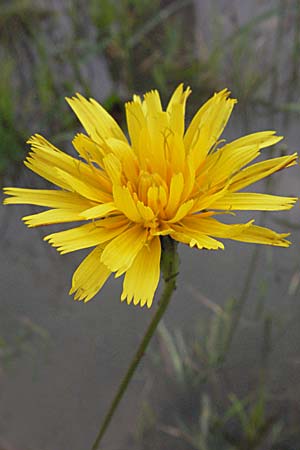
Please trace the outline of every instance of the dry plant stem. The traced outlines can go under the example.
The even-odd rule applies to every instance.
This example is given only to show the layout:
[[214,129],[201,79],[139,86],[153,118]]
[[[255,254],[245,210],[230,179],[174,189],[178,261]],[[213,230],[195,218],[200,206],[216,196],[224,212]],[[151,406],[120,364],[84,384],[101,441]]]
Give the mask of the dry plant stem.
[[101,425],[96,439],[92,447],[92,450],[97,450],[115,412],[138,366],[159,323],[167,308],[173,293],[176,288],[176,281],[179,263],[177,251],[177,243],[167,236],[162,238],[162,250],[163,248],[161,267],[165,284],[163,292],[156,313],[151,321],[135,355],[134,356],[128,369],[120,385],[108,411]]

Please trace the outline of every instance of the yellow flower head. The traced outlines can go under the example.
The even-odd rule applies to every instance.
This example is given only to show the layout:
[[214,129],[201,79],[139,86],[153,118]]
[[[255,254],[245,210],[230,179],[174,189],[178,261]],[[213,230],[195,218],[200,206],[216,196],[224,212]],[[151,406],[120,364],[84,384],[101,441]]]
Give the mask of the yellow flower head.
[[159,281],[161,250],[160,236],[168,235],[178,241],[200,249],[216,250],[225,247],[217,238],[225,238],[247,242],[287,247],[289,243],[285,238],[288,234],[279,234],[269,229],[253,225],[253,221],[243,224],[227,225],[213,217],[221,213],[239,210],[286,210],[292,208],[297,198],[237,191],[277,171],[296,164],[297,154],[265,160],[249,165],[260,153],[260,149],[275,144],[281,140],[272,130],[251,134],[224,145],[220,138],[236,100],[230,99],[228,90],[219,91],[201,107],[185,132],[185,108],[190,89],[183,90],[182,83],[174,92],[164,112],[158,91],[152,91],[145,94],[142,101],[138,95],[125,105],[129,140],[111,116],[93,99],[88,100],[79,95],[67,100],[88,134],[78,134],[72,142],[80,158],[74,158],[59,150],[40,135],[30,137],[31,150],[25,162],[27,167],[60,188],[53,190],[5,188],[5,194],[12,196],[4,200],[6,204],[26,203],[51,208],[40,213],[24,217],[24,222],[30,227],[66,222],[85,221],[83,225],[46,236],[45,240],[58,249],[62,254],[85,248],[95,247],[79,266],[73,275],[71,293],[75,293],[75,299],[88,301],[99,291],[112,272],[117,277],[125,274],[121,300],[150,307]]

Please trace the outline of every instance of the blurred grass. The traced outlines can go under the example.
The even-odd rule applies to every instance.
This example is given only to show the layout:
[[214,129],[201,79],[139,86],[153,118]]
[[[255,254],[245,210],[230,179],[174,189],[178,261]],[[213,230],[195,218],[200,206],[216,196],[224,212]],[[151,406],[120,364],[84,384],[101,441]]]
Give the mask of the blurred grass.
[[0,374],[5,370],[11,369],[18,358],[25,354],[34,356],[37,349],[37,342],[44,349],[49,343],[49,335],[47,331],[26,317],[22,317],[15,321],[15,329],[14,334],[6,337],[0,336]]
[[15,118],[15,108],[13,90],[11,79],[13,70],[13,65],[11,62],[7,62],[3,67],[0,80],[0,156],[0,174],[5,172],[11,163],[15,163],[20,161],[22,157],[22,153],[20,149],[23,145],[23,134],[17,126]]
[[148,375],[150,388],[139,417],[134,449],[145,450],[156,448],[183,450],[191,449],[200,450],[294,450],[294,444],[300,441],[300,431],[290,413],[283,414],[287,404],[273,393],[273,370],[269,366],[269,360],[276,348],[276,325],[271,314],[261,314],[259,318],[252,321],[244,321],[241,325],[244,333],[248,330],[249,342],[244,343],[245,348],[251,348],[251,334],[255,333],[261,341],[255,360],[249,361],[244,354],[245,367],[242,368],[234,362],[235,358],[227,349],[224,354],[224,342],[235,320],[231,300],[225,304],[224,310],[211,302],[212,310],[211,319],[201,321],[188,337],[177,330],[171,333],[163,323],[159,330],[159,353],[153,353],[153,365]]

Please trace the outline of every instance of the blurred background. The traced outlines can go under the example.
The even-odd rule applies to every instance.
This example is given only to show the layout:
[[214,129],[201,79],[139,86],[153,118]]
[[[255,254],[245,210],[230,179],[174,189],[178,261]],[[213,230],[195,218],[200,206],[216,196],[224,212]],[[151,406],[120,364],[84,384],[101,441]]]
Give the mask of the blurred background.
[[[180,81],[191,86],[193,92],[188,103],[188,121],[200,105],[216,91],[228,87],[239,101],[223,136],[229,140],[251,132],[274,129],[286,138],[274,148],[263,150],[265,158],[299,151],[300,89],[300,0],[294,0],[61,0],[0,0],[0,183],[4,186],[47,188],[47,183],[24,168],[22,161],[28,149],[25,143],[32,133],[41,133],[60,148],[72,153],[70,142],[81,127],[63,99],[77,92],[96,98],[107,108],[120,124],[124,125],[124,102],[134,94],[158,88],[165,103]],[[241,221],[254,217],[260,225],[268,225],[278,231],[290,231],[293,245],[288,249],[262,247],[228,241],[224,252],[200,251],[180,247],[181,266],[178,287],[165,318],[106,435],[104,445],[107,450],[135,449],[140,450],[298,450],[300,446],[300,251],[299,205],[292,212],[240,215]],[[120,303],[121,281],[112,279],[89,304],[75,302],[68,295],[72,273],[86,252],[61,256],[41,239],[49,229],[27,229],[19,218],[39,210],[30,206],[0,207],[1,252],[0,353],[0,450],[89,450],[105,412],[154,311]],[[299,170],[296,166],[256,186],[261,191],[299,196]]]

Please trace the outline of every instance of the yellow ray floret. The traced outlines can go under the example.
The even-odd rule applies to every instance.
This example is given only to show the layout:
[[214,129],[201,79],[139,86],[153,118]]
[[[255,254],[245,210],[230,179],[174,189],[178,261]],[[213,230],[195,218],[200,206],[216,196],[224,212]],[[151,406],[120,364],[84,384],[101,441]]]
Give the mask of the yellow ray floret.
[[147,231],[140,225],[134,225],[134,226],[126,230],[108,243],[102,253],[101,260],[112,272],[116,272],[116,276],[120,276],[129,269],[137,255],[142,249],[147,242]]
[[71,209],[75,207],[76,209],[80,207],[83,210],[87,209],[95,205],[95,203],[73,192],[69,192],[60,190],[56,190],[15,188],[7,188],[9,187],[3,189],[5,194],[11,196],[4,199],[3,204],[28,204],[40,206]]
[[140,303],[141,307],[147,304],[149,308],[152,304],[153,298],[159,281],[160,271],[160,265],[161,249],[160,242],[158,237],[154,237],[148,244],[143,246],[141,250],[137,255],[129,269],[126,272],[124,280],[123,291],[121,298],[122,301],[126,300],[129,305],[132,301],[136,305]]
[[294,154],[286,156],[279,157],[257,163],[242,170],[235,175],[230,181],[228,189],[232,192],[234,192],[244,188],[268,176],[285,168],[291,167],[297,164],[297,160],[298,156],[296,152]]
[[101,288],[108,278],[111,273],[109,269],[105,265],[101,263],[101,255],[103,250],[101,246],[98,246],[83,260],[74,273],[72,280],[72,285],[71,289],[69,293],[74,295],[74,300],[82,300],[86,302],[93,298]]
[[[124,275],[122,300],[128,303],[151,306],[160,277],[161,241],[166,236],[192,247],[209,250],[224,249],[223,239],[282,247],[288,247],[291,243],[285,239],[288,235],[255,225],[253,220],[243,223],[221,223],[215,216],[240,210],[283,211],[292,209],[298,197],[239,191],[266,177],[296,164],[297,153],[266,160],[266,148],[276,144],[283,138],[272,131],[259,131],[228,142],[223,139],[222,134],[236,102],[227,89],[215,93],[197,112],[189,125],[185,128],[186,102],[192,91],[180,84],[172,95],[165,110],[158,91],[153,90],[142,96],[135,95],[125,106],[127,125],[125,134],[104,108],[93,99],[87,99],[79,94],[67,100],[86,132],[77,134],[72,142],[79,158],[74,158],[56,147],[40,135],[33,135],[28,142],[32,147],[25,162],[28,168],[57,187],[53,190],[7,187],[3,191],[7,195],[3,204],[29,204],[49,208],[44,211],[22,217],[25,224],[30,227],[60,223],[75,223],[72,228],[50,234],[44,238],[62,254],[88,248],[92,249],[73,274],[71,292],[77,300],[87,301],[94,297],[112,273],[116,277]],[[254,161],[260,156],[262,161]]]
[[82,208],[81,210],[80,206],[76,212],[76,208],[70,209],[59,209],[61,208],[52,209],[38,213],[26,216],[22,218],[23,221],[29,228],[34,227],[47,225],[61,223],[81,221],[84,220],[81,214]]
[[210,205],[210,208],[220,210],[252,210],[273,211],[286,210],[291,209],[297,200],[297,197],[285,197],[265,194],[255,193],[247,193],[230,193],[226,194],[215,202]]
[[76,97],[66,98],[66,100],[75,113],[87,132],[94,141],[105,146],[105,142],[107,138],[115,137],[126,142],[126,138],[117,123],[101,105],[93,99],[88,100],[78,93]]
[[126,224],[117,228],[109,229],[101,226],[101,221],[87,224],[79,227],[64,231],[50,234],[43,239],[47,241],[53,246],[62,254],[72,252],[81,249],[89,248],[108,241],[123,232],[127,228]]

